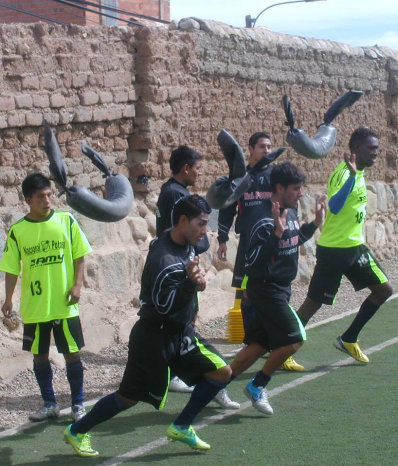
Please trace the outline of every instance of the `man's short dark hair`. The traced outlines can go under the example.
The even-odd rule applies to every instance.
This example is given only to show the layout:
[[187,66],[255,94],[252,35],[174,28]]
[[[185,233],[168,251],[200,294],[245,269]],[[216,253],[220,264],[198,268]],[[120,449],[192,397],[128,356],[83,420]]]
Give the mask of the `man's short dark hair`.
[[253,147],[254,148],[257,143],[259,139],[264,138],[271,140],[271,138],[269,134],[265,132],[255,132],[249,139],[249,146]]
[[207,214],[211,214],[211,208],[207,202],[204,198],[196,194],[192,195],[186,196],[178,200],[176,204],[174,205],[172,213],[172,219],[173,225],[177,224],[181,215],[185,215],[190,220],[198,216],[203,213]]
[[43,175],[39,173],[34,173],[29,175],[23,180],[22,185],[22,193],[25,198],[29,198],[38,190],[45,188],[50,188],[51,184],[49,179]]
[[272,192],[276,192],[276,185],[281,184],[285,188],[290,185],[294,184],[303,183],[306,181],[306,177],[303,171],[299,168],[288,161],[275,165],[274,164],[270,177],[270,183]]
[[203,155],[200,154],[192,148],[183,144],[173,151],[170,158],[170,168],[173,174],[179,173],[182,168],[187,164],[190,168],[198,161],[203,159]]
[[358,127],[352,134],[349,141],[349,147],[351,152],[353,152],[357,144],[365,142],[367,138],[372,137],[377,138],[378,140],[378,135],[371,129],[367,127]]

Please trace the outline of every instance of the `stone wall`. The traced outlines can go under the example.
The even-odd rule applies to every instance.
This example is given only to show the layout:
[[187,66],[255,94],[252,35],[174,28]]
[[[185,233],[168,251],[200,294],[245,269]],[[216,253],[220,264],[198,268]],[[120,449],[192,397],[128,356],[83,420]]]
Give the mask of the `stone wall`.
[[[59,26],[45,24],[0,26],[0,161],[0,246],[2,250],[9,226],[26,212],[20,188],[21,180],[30,172],[40,170],[48,175],[48,164],[43,148],[43,119],[47,120],[54,129],[67,165],[69,183],[87,186],[100,195],[104,182],[98,171],[81,153],[80,144],[84,142],[100,152],[113,172],[124,173],[132,182],[136,197],[132,210],[126,218],[115,224],[98,223],[77,215],[95,250],[86,260],[85,287],[82,300],[82,315],[88,350],[97,351],[115,341],[126,341],[132,323],[136,318],[140,277],[148,246],[155,233],[155,206],[160,184],[169,176],[168,160],[171,150],[184,142],[206,154],[203,176],[195,189],[201,193],[227,168],[215,143],[218,132],[225,127],[245,148],[249,134],[259,130],[270,130],[275,146],[283,146],[286,132],[281,99],[286,92],[290,97],[298,126],[313,135],[332,101],[350,89],[364,90],[364,97],[337,118],[338,138],[334,151],[321,161],[305,159],[288,149],[282,157],[291,159],[308,173],[308,193],[301,202],[303,220],[311,218],[315,195],[324,191],[328,175],[346,151],[349,135],[359,125],[373,126],[380,133],[381,153],[376,165],[369,172],[367,240],[380,256],[396,254],[398,245],[396,211],[398,199],[397,135],[398,52],[383,48],[352,48],[348,45],[272,33],[264,28],[236,29],[222,24],[189,19],[169,27],[122,28]],[[210,286],[203,295],[201,313],[204,320],[224,314],[233,301],[230,280],[237,239],[231,234],[226,264],[216,259],[217,242],[213,231],[210,251],[201,259]],[[312,239],[301,252],[299,279],[307,283],[313,266],[315,243]],[[21,329],[11,331],[0,323],[1,344],[10,353],[19,354]],[[0,365],[0,376],[11,376],[19,366]],[[150,177],[147,186],[136,181],[140,174]],[[53,199],[56,207],[67,208],[62,197]]]

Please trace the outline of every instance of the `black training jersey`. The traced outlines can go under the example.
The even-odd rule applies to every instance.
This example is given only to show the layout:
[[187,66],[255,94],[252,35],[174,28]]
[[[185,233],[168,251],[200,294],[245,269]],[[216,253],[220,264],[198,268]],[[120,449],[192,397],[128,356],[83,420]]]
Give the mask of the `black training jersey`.
[[173,178],[170,178],[167,182],[162,185],[160,194],[158,199],[156,213],[156,235],[158,236],[165,230],[172,227],[172,214],[174,206],[179,199],[190,194],[186,187]]
[[[190,195],[189,191],[181,184],[173,178],[170,178],[167,182],[162,185],[161,191],[158,199],[156,213],[156,235],[159,236],[164,231],[172,227],[173,226],[172,221],[173,209],[176,203],[183,197]],[[207,251],[210,245],[207,235],[205,235],[201,241],[195,246],[196,253],[200,254]]]
[[[270,175],[273,167],[270,164],[263,169],[252,174],[252,184],[250,188],[238,201],[227,208],[219,211],[218,224],[218,239],[219,243],[223,243],[229,240],[228,234],[236,214],[237,216],[235,226],[235,231],[240,234],[249,233],[251,224],[247,223],[256,217],[259,218],[263,215],[263,203],[271,197]],[[257,215],[252,214],[257,211]]]
[[174,329],[182,329],[193,320],[196,311],[197,299],[196,286],[188,277],[186,267],[189,261],[193,260],[196,254],[195,249],[192,245],[181,246],[172,241],[169,229],[156,238],[152,241],[145,264],[141,281],[140,308],[138,315],[145,319],[157,324]]
[[304,224],[300,227],[296,209],[288,209],[286,223],[286,227],[280,240],[274,233],[274,221],[272,213],[272,204],[271,200],[267,200],[264,204],[262,218],[254,223],[250,233],[246,255],[246,272],[249,278],[264,279],[270,283],[276,283],[283,286],[288,286],[296,276],[298,267],[298,247],[309,239],[314,233],[317,227],[312,223]]

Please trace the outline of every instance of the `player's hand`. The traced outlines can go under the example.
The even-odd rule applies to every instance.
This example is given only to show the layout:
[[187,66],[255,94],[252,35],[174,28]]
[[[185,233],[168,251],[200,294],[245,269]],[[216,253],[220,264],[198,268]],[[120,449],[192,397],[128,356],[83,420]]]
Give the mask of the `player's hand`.
[[81,286],[75,285],[68,291],[66,298],[68,306],[71,305],[77,304],[79,301],[81,294]]
[[13,305],[12,301],[5,301],[2,307],[2,311],[4,316],[10,318],[12,314]]
[[280,210],[280,206],[279,202],[275,201],[277,202],[272,202],[272,212],[274,220],[274,234],[279,238],[281,238],[286,227],[286,222],[288,210],[286,209],[285,208],[281,214]]
[[227,259],[227,244],[225,243],[220,243],[217,251],[217,255],[219,260],[226,261]]
[[324,195],[317,197],[316,201],[315,210],[315,218],[313,222],[318,228],[323,222],[325,218],[326,212],[326,207],[327,197],[324,193]]
[[356,155],[354,154],[346,154],[348,153],[344,154],[344,158],[347,167],[350,172],[350,176],[355,176],[357,172],[356,157]]
[[188,263],[186,268],[188,276],[191,282],[195,284],[198,291],[204,291],[206,287],[206,280],[199,267],[199,260],[198,256],[195,256],[194,260],[193,260]]

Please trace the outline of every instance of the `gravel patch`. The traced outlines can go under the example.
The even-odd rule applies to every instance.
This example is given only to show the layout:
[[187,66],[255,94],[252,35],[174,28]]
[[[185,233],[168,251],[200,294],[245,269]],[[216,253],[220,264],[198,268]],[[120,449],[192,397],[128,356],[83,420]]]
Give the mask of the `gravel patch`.
[[[25,369],[8,383],[0,383],[0,431],[29,422],[28,415],[41,407],[42,403],[34,375],[32,369]],[[104,349],[102,356],[85,351],[81,352],[83,364],[85,368],[85,392],[87,401],[100,397],[113,391],[117,388],[122,376],[127,356],[127,347],[124,343]],[[312,319],[311,323],[316,322],[351,309],[357,308],[369,293],[367,289],[356,293],[347,281],[343,280],[336,302],[334,306],[323,306]],[[223,352],[228,352],[240,346],[226,343],[227,318],[221,317],[198,326],[199,333],[210,341]],[[64,369],[53,364],[54,380],[54,388],[57,395],[57,400],[62,408],[70,406],[69,387]],[[398,258],[393,258],[382,262],[383,268],[389,277],[394,290],[398,290],[397,268]],[[308,285],[294,282],[291,303],[293,307],[297,309],[305,299]]]

